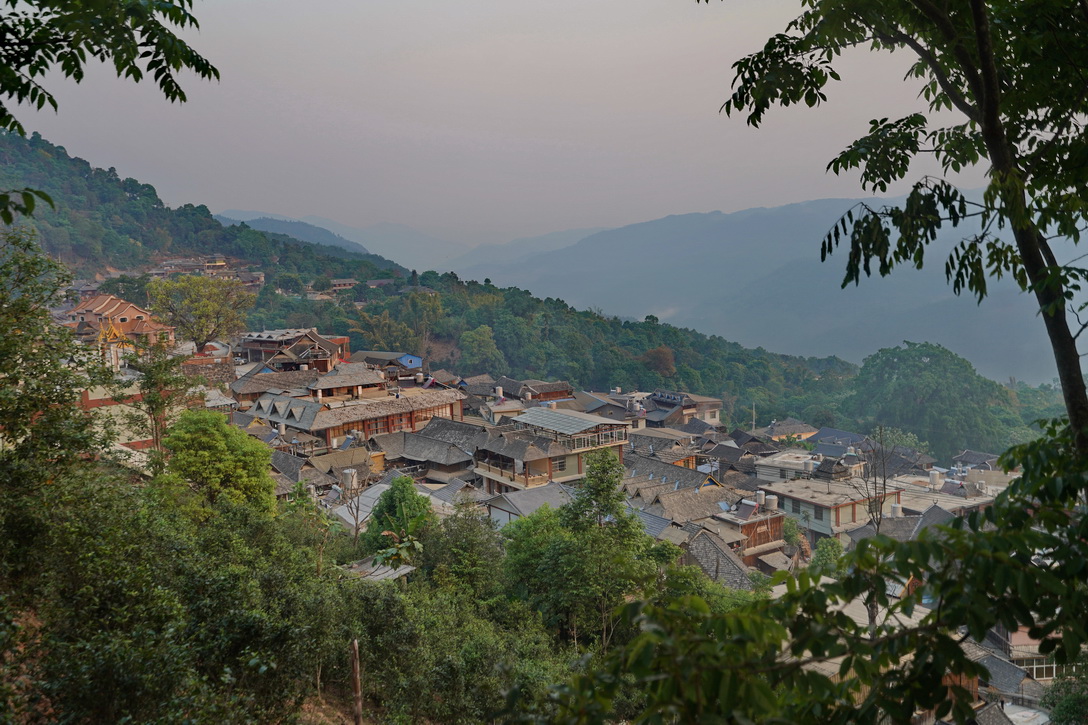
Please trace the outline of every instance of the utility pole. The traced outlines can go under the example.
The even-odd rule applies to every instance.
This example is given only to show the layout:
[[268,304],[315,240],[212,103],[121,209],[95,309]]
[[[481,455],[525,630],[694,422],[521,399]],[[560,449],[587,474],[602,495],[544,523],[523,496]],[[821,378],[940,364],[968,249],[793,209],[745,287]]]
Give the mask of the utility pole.
[[756,410],[754,401],[753,400],[752,409],[752,426],[751,431],[754,433],[756,429]]

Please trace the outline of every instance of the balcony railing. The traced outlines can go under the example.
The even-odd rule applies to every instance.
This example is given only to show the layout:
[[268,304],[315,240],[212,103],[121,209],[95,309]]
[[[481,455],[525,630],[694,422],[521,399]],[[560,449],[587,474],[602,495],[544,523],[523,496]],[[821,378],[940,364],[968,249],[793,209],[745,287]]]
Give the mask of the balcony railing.
[[512,484],[521,487],[529,487],[547,484],[549,480],[548,474],[544,474],[528,472],[516,473],[513,469],[493,465],[482,461],[476,463],[475,469],[478,474],[499,477]]

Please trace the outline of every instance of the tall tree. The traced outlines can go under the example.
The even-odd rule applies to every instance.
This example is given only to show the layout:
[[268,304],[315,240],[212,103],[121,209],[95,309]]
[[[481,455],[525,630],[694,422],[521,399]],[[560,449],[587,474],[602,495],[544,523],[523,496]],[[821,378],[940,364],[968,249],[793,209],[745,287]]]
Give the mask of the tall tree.
[[505,374],[509,369],[505,357],[496,345],[492,328],[486,325],[482,325],[474,329],[463,332],[460,337],[459,344],[461,351],[460,367],[471,374],[486,372],[497,374]]
[[[981,203],[971,202],[947,180],[926,177],[916,182],[901,207],[878,207],[865,204],[847,213],[826,237],[821,251],[826,258],[844,238],[849,248],[844,286],[876,271],[885,276],[901,263],[921,267],[939,228],[969,222],[982,231],[968,235],[948,256],[944,268],[955,292],[970,291],[981,301],[987,294],[989,278],[1008,275],[1033,296],[1050,340],[1077,452],[1088,456],[1088,400],[1077,340],[1083,329],[1072,299],[1088,276],[1088,269],[1058,260],[1072,257],[1062,247],[1077,242],[1088,221],[1088,182],[1081,161],[1088,153],[1082,119],[1088,111],[1085,75],[1088,70],[1088,5],[1070,0],[960,0],[942,3],[914,0],[873,3],[862,0],[807,0],[799,17],[759,51],[735,63],[734,91],[722,109],[746,114],[749,125],[760,126],[771,105],[822,104],[829,82],[840,79],[832,64],[841,54],[860,45],[875,51],[906,51],[915,59],[908,75],[919,80],[931,114],[915,113],[900,119],[877,118],[868,132],[832,160],[828,167],[836,172],[860,168],[863,186],[881,191],[908,174],[911,161],[921,153],[932,153],[947,174],[984,163],[990,178]],[[945,110],[958,114],[958,123],[942,125]],[[993,230],[1005,229],[1011,244]]]
[[10,567],[22,566],[26,558],[16,553],[33,544],[41,530],[39,519],[44,510],[40,497],[51,482],[69,473],[104,446],[106,437],[79,405],[81,392],[90,386],[108,383],[109,374],[91,348],[78,344],[67,329],[54,325],[48,310],[61,302],[61,291],[71,279],[65,269],[42,253],[31,233],[16,228],[0,233],[0,582]]
[[937,344],[905,342],[902,346],[883,349],[866,358],[858,375],[851,383],[852,392],[844,405],[859,418],[871,425],[883,425],[913,432],[933,442],[934,455],[946,460],[966,448],[1003,451],[1009,445],[1002,437],[1002,427],[992,408],[1009,403],[1007,389],[977,374],[968,361]]
[[128,377],[121,377],[114,381],[114,400],[132,409],[132,413],[126,421],[134,430],[142,431],[152,443],[149,454],[150,471],[154,476],[162,473],[165,467],[165,450],[163,442],[167,431],[183,410],[192,396],[191,389],[195,382],[183,373],[181,367],[187,357],[174,355],[162,341],[156,341],[148,345],[138,345],[136,349],[128,352],[124,357],[126,367],[137,374],[135,381]]
[[238,428],[231,426],[223,414],[212,411],[185,411],[164,439],[164,445],[170,452],[167,468],[168,473],[178,477],[213,504],[220,499],[235,503],[247,504],[258,510],[271,512],[274,508],[274,483],[270,475],[271,449]]
[[183,276],[171,279],[154,280],[147,287],[152,310],[164,322],[175,327],[182,338],[193,341],[199,351],[208,342],[227,339],[245,330],[246,318],[244,313],[254,305],[256,297],[245,289],[241,282],[201,276]]
[[405,351],[416,352],[419,344],[419,338],[410,327],[392,318],[387,309],[380,314],[370,314],[364,311],[359,311],[356,324],[351,327],[349,331],[362,335],[366,349],[376,350]]

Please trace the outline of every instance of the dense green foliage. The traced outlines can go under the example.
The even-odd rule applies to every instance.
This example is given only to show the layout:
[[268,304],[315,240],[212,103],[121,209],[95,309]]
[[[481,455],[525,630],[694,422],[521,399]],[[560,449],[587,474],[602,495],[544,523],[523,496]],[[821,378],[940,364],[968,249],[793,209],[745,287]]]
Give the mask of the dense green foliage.
[[167,279],[151,280],[145,287],[153,314],[163,323],[175,327],[175,333],[179,341],[192,341],[199,352],[209,341],[228,340],[245,331],[246,313],[253,305],[256,298],[239,281],[194,275],[185,275]]
[[299,272],[311,277],[322,272],[335,277],[369,278],[388,275],[398,266],[375,255],[358,255],[337,247],[306,244],[285,236],[259,232],[243,225],[223,227],[204,206],[185,205],[174,210],[164,205],[151,185],[120,178],[114,169],[100,170],[34,134],[28,139],[10,133],[0,134],[0,187],[30,186],[47,193],[53,200],[53,209],[40,204],[27,224],[37,229],[44,249],[79,272],[97,273],[108,267],[126,271],[152,266],[157,259],[217,253],[247,261],[255,268],[271,274],[279,272]]
[[1042,699],[1042,704],[1049,709],[1050,722],[1056,725],[1078,725],[1088,721],[1088,658],[1083,657],[1076,663],[1074,671],[1067,670],[1054,679]]
[[[1014,421],[1013,427],[1002,423],[1001,416],[1014,417],[1013,402],[1007,389],[977,374],[968,361],[936,344],[904,342],[903,346],[881,350],[865,359],[859,374],[851,383],[851,394],[843,406],[859,424],[860,430],[875,430],[881,424],[908,431],[929,441],[932,452],[940,460],[948,461],[954,455],[966,449],[1002,452],[1008,447],[1031,437],[1030,432],[1011,429],[1024,427],[1034,419]],[[889,449],[901,441],[887,441]],[[1014,435],[1025,435],[1017,440]]]
[[374,506],[364,532],[359,536],[359,543],[363,551],[374,553],[384,549],[390,545],[389,537],[385,536],[383,532],[388,531],[396,532],[405,528],[409,523],[422,516],[423,520],[418,528],[422,531],[434,523],[434,516],[431,511],[429,499],[415,491],[413,480],[408,477],[400,476],[392,481],[389,489],[383,492]]
[[211,503],[223,500],[238,504],[246,504],[258,510],[269,511],[274,509],[274,483],[270,476],[271,449],[239,428],[230,425],[225,415],[215,411],[191,410],[183,413],[176,424],[171,427],[163,442],[170,454],[167,465],[170,476],[178,478]]

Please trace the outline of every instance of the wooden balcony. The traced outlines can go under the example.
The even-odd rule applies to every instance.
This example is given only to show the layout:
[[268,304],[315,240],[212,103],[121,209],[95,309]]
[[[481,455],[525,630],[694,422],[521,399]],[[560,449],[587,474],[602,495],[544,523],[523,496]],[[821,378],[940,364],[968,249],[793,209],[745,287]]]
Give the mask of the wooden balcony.
[[548,473],[538,473],[531,471],[527,468],[520,474],[511,469],[490,464],[482,461],[476,463],[474,470],[477,474],[519,489],[529,488],[548,484],[549,478]]

